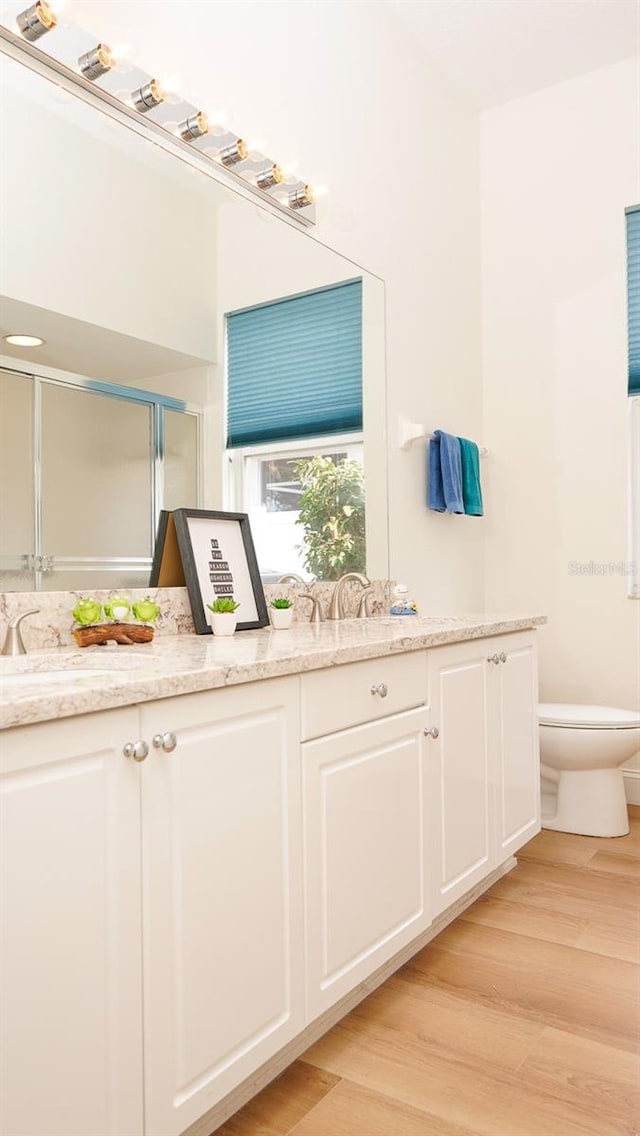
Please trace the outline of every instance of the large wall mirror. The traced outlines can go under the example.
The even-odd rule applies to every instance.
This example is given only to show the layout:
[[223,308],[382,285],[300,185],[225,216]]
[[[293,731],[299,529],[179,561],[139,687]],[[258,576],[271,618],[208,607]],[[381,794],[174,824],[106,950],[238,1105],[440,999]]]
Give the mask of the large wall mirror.
[[[330,547],[335,534],[323,511],[322,493],[332,495],[332,470],[349,482],[346,512],[356,516],[364,493],[364,522],[350,537],[351,556],[335,562],[383,578],[388,572],[383,282],[249,200],[14,59],[0,53],[2,89],[2,219],[0,287],[0,590],[73,590],[146,586],[160,508],[198,507],[249,512],[262,575],[268,581],[285,572],[334,577],[321,547],[314,560],[306,534],[315,523],[319,545]],[[25,332],[45,340],[38,348],[8,344],[5,335]],[[361,408],[341,405],[346,388]]]

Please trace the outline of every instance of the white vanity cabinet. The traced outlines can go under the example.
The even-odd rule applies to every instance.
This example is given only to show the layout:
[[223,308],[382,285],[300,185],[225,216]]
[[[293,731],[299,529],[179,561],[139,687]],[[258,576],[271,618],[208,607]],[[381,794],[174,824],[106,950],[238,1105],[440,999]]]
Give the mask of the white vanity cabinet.
[[[298,679],[290,678],[166,699],[143,706],[21,728],[1,734],[2,970],[2,1059],[0,1133],[18,1136],[176,1136],[304,1028],[304,964],[300,816]],[[136,757],[124,755],[126,743],[137,743]]]
[[484,641],[489,671],[488,692],[490,738],[494,747],[496,765],[496,796],[495,805],[496,827],[494,836],[496,862],[501,863],[516,852],[540,830],[540,798],[537,653],[535,639],[531,633],[518,633]]
[[426,709],[422,707],[303,744],[304,830],[308,1006],[311,1020],[319,1015],[420,934],[431,921],[425,882],[426,856],[425,741]]
[[429,858],[433,917],[437,916],[508,858],[539,831],[539,771],[537,741],[537,673],[535,645],[532,634],[519,633],[440,647],[428,652],[428,677],[431,732],[427,757],[429,813]]
[[304,1025],[304,962],[300,817],[298,681],[294,677],[173,698],[147,705],[141,711],[141,736],[150,739],[175,732],[178,747],[172,752],[153,747],[142,773],[144,999],[145,1067],[145,1131],[148,1136],[176,1136],[300,1032]]
[[493,798],[492,763],[488,725],[486,641],[479,640],[446,646],[428,652],[428,684],[430,709],[427,766],[429,813],[429,866],[432,912],[437,916],[489,873],[492,867]]
[[226,1116],[257,1088],[309,1043],[322,1013],[339,1019],[342,998],[361,996],[373,974],[429,937],[431,923],[496,870],[539,829],[535,633],[518,631],[215,689],[0,732],[1,1010],[0,1132],[18,1136],[179,1136],[192,1126],[205,1133]]
[[123,709],[14,729],[0,734],[0,943],[2,998],[0,1013],[0,1133],[13,1136],[139,1136],[143,1128],[143,1108],[140,937],[140,767],[122,755],[123,743],[137,739],[138,715],[136,709]]

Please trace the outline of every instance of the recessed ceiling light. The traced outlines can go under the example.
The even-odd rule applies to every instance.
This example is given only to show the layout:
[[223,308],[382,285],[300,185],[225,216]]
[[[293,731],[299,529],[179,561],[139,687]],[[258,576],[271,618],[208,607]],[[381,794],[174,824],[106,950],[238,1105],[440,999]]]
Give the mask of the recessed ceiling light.
[[23,334],[10,334],[4,336],[5,341],[13,346],[30,347],[37,347],[42,345],[46,342],[42,338],[35,336]]

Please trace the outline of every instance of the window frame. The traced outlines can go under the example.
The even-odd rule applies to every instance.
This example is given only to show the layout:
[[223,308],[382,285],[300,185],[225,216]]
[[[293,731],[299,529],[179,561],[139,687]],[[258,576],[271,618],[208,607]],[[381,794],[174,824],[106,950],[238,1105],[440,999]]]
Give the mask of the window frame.
[[629,512],[628,525],[628,562],[627,566],[628,598],[640,599],[640,395],[629,396],[629,470],[628,503]]

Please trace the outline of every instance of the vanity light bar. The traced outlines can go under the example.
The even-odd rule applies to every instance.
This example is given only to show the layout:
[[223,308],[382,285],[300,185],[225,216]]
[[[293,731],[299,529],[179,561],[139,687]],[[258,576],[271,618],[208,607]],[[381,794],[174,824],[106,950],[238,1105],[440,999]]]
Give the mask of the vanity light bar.
[[104,44],[98,44],[95,48],[90,51],[83,53],[78,60],[78,65],[81,73],[86,79],[94,80],[102,76],[112,70],[116,63],[109,47]]
[[135,109],[144,114],[165,101],[165,95],[156,79],[152,79],[131,93],[131,98]]
[[192,141],[207,134],[209,130],[209,124],[206,115],[201,111],[196,114],[189,117],[179,125],[178,132],[181,138],[186,141]]
[[[149,116],[150,129],[188,144],[209,135],[202,147],[198,147],[198,158],[209,164],[229,171],[229,177],[254,196],[268,196],[270,206],[284,213],[297,213],[303,224],[314,224],[316,192],[295,176],[286,175],[278,164],[261,152],[257,143],[253,152],[242,138],[219,126],[210,127],[206,114],[182,98],[170,100],[182,105],[173,121]],[[118,59],[107,45],[100,42],[89,48],[91,37],[80,27],[67,22],[59,23],[54,4],[46,0],[38,0],[16,17],[18,35],[0,21],[0,38],[29,55],[50,70],[77,84],[85,80],[91,83],[117,68]],[[138,87],[127,96],[98,84],[93,88],[97,97],[130,116],[144,115],[165,103],[166,96],[159,81],[138,71]],[[62,57],[67,53],[69,34],[76,47],[79,32],[88,49],[77,57],[77,69],[70,67]],[[30,46],[43,35],[57,27],[59,32],[52,40],[52,49]]]
[[46,0],[37,0],[37,2],[16,17],[18,27],[23,37],[30,42],[34,42],[43,35],[57,26],[57,16]]

